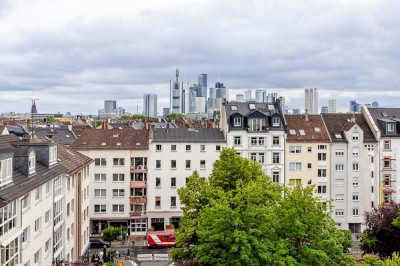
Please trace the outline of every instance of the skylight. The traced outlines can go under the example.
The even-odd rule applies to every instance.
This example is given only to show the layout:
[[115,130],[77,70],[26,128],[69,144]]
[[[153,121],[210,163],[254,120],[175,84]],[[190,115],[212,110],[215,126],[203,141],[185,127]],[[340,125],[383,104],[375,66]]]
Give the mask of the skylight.
[[335,137],[338,139],[342,139],[342,138],[341,134],[335,134]]
[[294,129],[289,129],[290,136],[291,135],[296,135],[296,130]]
[[274,105],[268,105],[268,110],[274,110],[274,108],[275,110]]
[[300,135],[304,136],[305,134],[305,133],[304,129],[300,129],[299,132]]
[[384,110],[382,113],[382,116],[387,117],[387,114]]
[[252,110],[256,109],[255,104],[254,103],[250,103],[249,105],[249,109]]
[[107,144],[104,142],[103,141],[102,146],[105,146]]
[[238,109],[237,110],[237,105],[231,105],[230,107],[232,111],[237,111]]
[[116,145],[119,146],[122,144],[119,142],[117,142]]
[[318,132],[320,132],[320,128],[319,127],[315,127],[315,131]]

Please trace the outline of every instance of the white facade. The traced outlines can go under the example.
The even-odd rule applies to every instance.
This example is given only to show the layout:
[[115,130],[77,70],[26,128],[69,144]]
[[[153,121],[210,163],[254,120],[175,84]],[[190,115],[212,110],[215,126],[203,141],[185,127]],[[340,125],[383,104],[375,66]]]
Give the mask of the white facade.
[[160,231],[167,229],[171,229],[172,225],[177,226],[180,220],[182,214],[180,202],[177,192],[178,188],[185,186],[188,177],[196,170],[200,177],[206,178],[211,174],[214,162],[219,159],[220,151],[226,146],[225,142],[154,142],[149,144],[149,153],[148,168],[151,169],[148,174],[147,193],[148,198],[147,203],[148,227]]

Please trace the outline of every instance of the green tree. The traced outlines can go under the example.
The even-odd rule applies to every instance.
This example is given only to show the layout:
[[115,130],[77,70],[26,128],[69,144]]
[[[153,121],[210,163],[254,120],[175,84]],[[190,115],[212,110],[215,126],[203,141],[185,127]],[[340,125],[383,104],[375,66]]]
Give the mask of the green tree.
[[117,239],[117,237],[121,234],[120,229],[121,228],[115,227],[107,227],[102,231],[104,239],[108,241],[111,241]]
[[352,258],[345,256],[342,251],[347,247],[347,234],[338,230],[328,212],[327,206],[313,197],[313,187],[289,189],[285,189],[272,181],[263,172],[258,163],[239,157],[234,149],[223,149],[219,160],[214,163],[213,170],[208,180],[199,177],[198,173],[194,172],[186,186],[177,191],[184,206],[180,227],[176,231],[178,249],[171,250],[171,257],[176,261],[183,261],[196,262],[202,265],[354,265]]

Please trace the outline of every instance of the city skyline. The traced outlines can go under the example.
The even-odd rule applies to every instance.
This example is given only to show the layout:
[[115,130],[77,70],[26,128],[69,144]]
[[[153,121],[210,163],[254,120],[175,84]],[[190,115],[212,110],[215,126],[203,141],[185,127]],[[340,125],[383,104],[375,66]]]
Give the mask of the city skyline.
[[[47,0],[34,1],[2,1],[0,5],[0,34],[7,37],[0,43],[0,89],[1,97],[0,112],[29,112],[30,102],[25,98],[38,98],[43,112],[50,112],[95,114],[105,99],[115,99],[130,112],[135,113],[138,106],[142,106],[142,95],[150,91],[157,94],[159,103],[158,110],[169,105],[169,82],[176,67],[182,71],[180,79],[184,82],[195,82],[201,73],[206,73],[210,85],[221,79],[229,90],[231,96],[249,89],[264,89],[276,92],[285,97],[288,108],[298,108],[302,106],[304,88],[315,87],[319,89],[321,103],[333,97],[337,100],[337,111],[347,111],[349,99],[356,99],[361,103],[380,102],[381,106],[390,107],[395,105],[400,94],[397,88],[400,80],[395,70],[399,68],[397,43],[400,3],[369,2],[307,1],[303,3],[293,3],[269,1],[243,3],[239,5],[228,5],[224,2],[152,1],[148,2],[118,1],[114,3],[87,1],[63,1],[56,4]],[[206,15],[216,18],[210,21],[202,19]]]

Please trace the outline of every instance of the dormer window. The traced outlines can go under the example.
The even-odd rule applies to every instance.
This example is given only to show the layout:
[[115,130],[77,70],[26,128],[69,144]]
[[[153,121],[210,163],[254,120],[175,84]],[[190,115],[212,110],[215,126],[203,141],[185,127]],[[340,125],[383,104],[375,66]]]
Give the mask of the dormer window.
[[275,127],[279,127],[280,125],[280,118],[278,117],[273,117],[272,120],[272,126]]
[[387,123],[387,132],[390,133],[394,133],[395,129],[395,123]]
[[240,127],[242,124],[241,125],[242,119],[241,117],[235,117],[234,120],[234,126],[236,127]]
[[31,175],[35,173],[36,171],[35,172],[36,160],[36,155],[34,151],[31,151],[29,155],[28,167],[29,169],[29,175]]
[[57,161],[57,146],[50,146],[49,149],[49,164],[50,166],[56,163]]
[[12,182],[12,168],[13,170],[12,162],[12,158],[7,158],[9,159],[4,159],[0,161],[0,187],[4,185],[8,184]]

